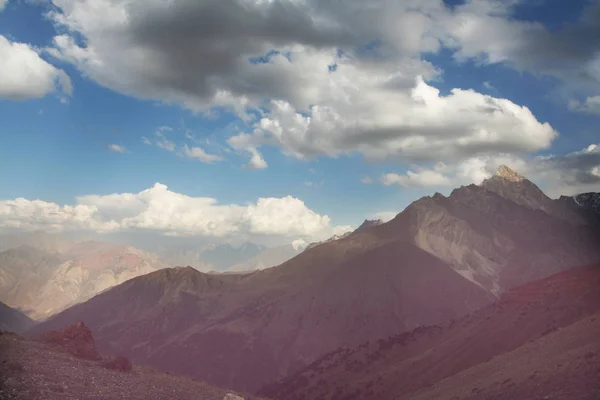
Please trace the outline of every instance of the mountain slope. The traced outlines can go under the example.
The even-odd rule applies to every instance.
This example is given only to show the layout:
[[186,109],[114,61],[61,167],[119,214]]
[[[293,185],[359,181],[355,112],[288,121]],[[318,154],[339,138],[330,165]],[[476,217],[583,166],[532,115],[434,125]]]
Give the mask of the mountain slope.
[[[590,224],[589,217],[582,208],[566,206],[563,201],[551,199],[531,181],[504,165],[501,165],[495,175],[490,178],[483,181],[481,187],[489,191],[496,193],[502,197],[534,210],[541,210],[553,216],[570,222],[576,224]],[[580,195],[583,204],[586,197]]]
[[36,323],[24,314],[17,310],[12,308],[1,302],[0,303],[0,330],[4,330],[18,333],[23,332],[29,329]]
[[0,300],[12,307],[18,308],[34,319],[43,319],[73,304],[86,300],[100,292],[134,277],[151,272],[163,267],[156,257],[131,247],[98,242],[65,243],[61,241],[61,252],[51,251],[45,244],[49,240],[45,240],[40,247],[34,241],[30,244],[0,252]]
[[409,206],[398,216],[388,223],[371,229],[379,238],[401,235],[421,248],[449,263],[457,272],[493,293],[497,295],[507,288],[544,277],[570,267],[588,264],[600,260],[600,232],[592,226],[574,224],[552,216],[540,210],[534,210],[518,204],[480,186],[472,185],[455,189],[448,198],[440,194],[420,199]]
[[88,399],[159,400],[166,399],[199,400],[250,400],[257,397],[240,397],[227,390],[210,386],[192,379],[158,372],[148,368],[134,365],[132,371],[126,372],[107,369],[103,361],[92,361],[78,358],[47,344],[28,340],[16,335],[0,331],[0,398],[8,400],[63,400]]
[[[423,327],[376,342],[368,342],[354,348],[346,349],[342,348],[328,354],[298,373],[276,384],[265,387],[261,392],[264,396],[292,400],[325,398],[332,399],[370,399],[415,398],[412,393],[468,369],[486,363],[497,356],[519,348],[524,345],[600,312],[600,264],[589,267],[578,268],[557,274],[545,279],[518,287],[503,295],[499,301],[444,327],[438,326]],[[469,381],[451,378],[462,387],[480,387]],[[450,398],[448,392],[436,391],[445,394],[438,398]],[[598,330],[592,335],[597,337]]]
[[278,267],[243,275],[209,275],[187,268],[159,271],[127,282],[58,315],[38,328],[46,330],[83,320],[97,332],[98,342],[109,350],[130,355],[134,360],[181,373],[186,373],[219,385],[244,390],[254,390],[267,383],[291,374],[340,346],[350,347],[425,325],[440,324],[480,308],[514,286],[570,268],[600,260],[599,236],[595,228],[584,224],[576,224],[515,202],[483,187],[473,185],[456,189],[448,198],[439,194],[415,201],[393,220],[308,249]]
[[557,331],[541,337],[518,348],[436,383],[430,387],[401,398],[408,400],[443,400],[449,398],[471,400],[499,400],[560,399],[595,400],[600,398],[600,341],[598,337],[600,330],[600,314],[596,314]]
[[34,333],[82,320],[96,332],[97,343],[108,352],[125,353],[138,363],[147,363],[168,371],[188,374],[222,386],[251,391],[270,381],[291,373],[341,344],[349,346],[421,325],[446,321],[476,309],[492,300],[485,291],[463,278],[438,259],[407,243],[397,242],[334,264],[328,263],[336,257],[336,252],[320,246],[291,260],[288,265],[247,275],[207,275],[190,268],[167,269],[134,279],[99,295],[87,302],[73,307],[34,329]]

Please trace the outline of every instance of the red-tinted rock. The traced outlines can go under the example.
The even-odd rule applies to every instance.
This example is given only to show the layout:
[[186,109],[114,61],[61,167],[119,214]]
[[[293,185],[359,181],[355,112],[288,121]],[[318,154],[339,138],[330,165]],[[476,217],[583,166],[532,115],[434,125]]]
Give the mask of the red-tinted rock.
[[46,332],[41,335],[41,341],[55,345],[78,357],[93,360],[98,360],[101,358],[96,348],[91,330],[82,322],[77,322],[77,323],[60,330]]

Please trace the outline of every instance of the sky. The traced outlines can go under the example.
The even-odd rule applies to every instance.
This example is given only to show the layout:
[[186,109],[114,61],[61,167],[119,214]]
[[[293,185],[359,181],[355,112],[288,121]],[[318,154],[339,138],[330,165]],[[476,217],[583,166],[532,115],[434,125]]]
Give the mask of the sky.
[[370,0],[201,0],[0,0],[0,230],[137,234],[215,241],[249,240],[265,244],[320,240],[360,225],[365,218],[389,219],[419,197],[482,181],[504,163],[534,181],[552,197],[600,190],[600,1],[570,0]]

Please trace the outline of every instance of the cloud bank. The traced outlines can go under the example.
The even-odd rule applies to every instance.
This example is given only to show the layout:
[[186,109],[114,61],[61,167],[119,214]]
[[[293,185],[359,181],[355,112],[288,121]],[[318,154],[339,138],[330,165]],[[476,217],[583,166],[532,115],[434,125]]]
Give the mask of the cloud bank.
[[0,228],[30,231],[41,230],[56,232],[85,230],[104,233],[125,232],[153,232],[168,236],[201,236],[217,238],[234,238],[238,236],[277,236],[291,238],[324,239],[341,230],[347,230],[351,228],[334,226],[328,216],[319,214],[309,208],[299,199],[289,196],[281,198],[259,198],[256,202],[247,205],[219,204],[215,198],[193,197],[171,191],[163,184],[157,183],[152,187],[138,193],[123,193],[104,195],[89,195],[77,197],[74,205],[61,205],[40,200],[30,200],[22,198],[0,201]]

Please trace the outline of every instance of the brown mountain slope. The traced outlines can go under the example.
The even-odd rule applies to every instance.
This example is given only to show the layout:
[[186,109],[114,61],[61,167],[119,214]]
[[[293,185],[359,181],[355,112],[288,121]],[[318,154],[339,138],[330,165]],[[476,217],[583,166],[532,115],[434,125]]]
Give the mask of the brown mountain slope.
[[[354,348],[341,349],[326,355],[300,372],[276,384],[265,387],[260,393],[268,397],[290,400],[311,399],[374,399],[413,398],[411,393],[503,354],[582,319],[600,312],[600,265],[569,270],[539,281],[523,285],[508,292],[497,302],[444,327],[436,326],[421,328],[383,340],[363,344]],[[600,331],[596,331],[596,338],[600,338]]]
[[145,367],[133,366],[133,370],[127,372],[105,368],[107,360],[90,360],[79,358],[48,344],[27,340],[14,334],[0,331],[0,398],[7,400],[93,400],[105,399],[118,400],[151,400],[176,399],[187,400],[250,400],[257,397],[239,397],[230,391],[218,388],[187,378],[158,372]]
[[539,279],[567,268],[589,264],[600,260],[600,232],[595,227],[584,225],[575,225],[539,210],[532,210],[479,186],[471,185],[454,190],[448,198],[440,194],[416,201],[390,222],[373,228],[367,231],[382,240],[392,237],[398,237],[411,242],[450,264],[460,274],[497,295],[509,288],[533,280]]
[[362,342],[396,334],[419,325],[439,324],[479,308],[510,287],[569,268],[600,260],[599,237],[592,227],[575,225],[539,210],[533,210],[479,186],[472,185],[455,190],[449,197],[437,195],[416,201],[390,222],[309,249],[278,267],[244,275],[204,275],[190,269],[162,271],[130,281],[61,314],[39,329],[51,329],[83,319],[97,332],[99,342],[108,350],[128,354],[136,360],[183,373],[188,373],[219,385],[244,390],[254,390],[266,383],[289,375],[339,346],[355,346]]
[[576,224],[584,224],[588,223],[586,215],[579,210],[567,206],[561,201],[551,199],[531,181],[504,165],[501,165],[495,175],[490,178],[483,181],[480,186],[516,203],[534,210],[541,210],[553,216],[570,222]]
[[341,345],[351,346],[421,325],[447,321],[474,310],[490,302],[492,298],[485,291],[457,274],[441,261],[407,243],[394,242],[337,264],[328,264],[337,253],[321,246],[292,261],[288,266],[247,275],[207,275],[190,268],[167,269],[131,280],[62,313],[33,331],[39,332],[70,324],[81,319],[94,330],[100,348],[107,352],[124,353],[137,362],[150,364],[170,371],[190,374],[222,386],[251,391],[268,382],[293,372],[325,353]]
[[[63,239],[59,240],[59,250],[51,250],[52,236],[38,234],[26,236],[30,244],[0,252],[0,300],[10,306],[24,310],[26,314],[35,319],[43,319],[78,302],[84,301],[104,290],[137,276],[151,272],[163,267],[155,256],[131,247],[99,242],[86,242],[66,244]],[[43,239],[39,244],[34,241],[39,236]]]
[[596,400],[600,398],[600,314],[596,314],[557,331],[530,342],[510,352],[503,354],[437,383],[421,391],[396,399],[427,400],[463,399],[468,400],[519,400],[542,399],[567,400]]
[[0,330],[4,330],[18,333],[23,332],[29,329],[36,323],[24,314],[17,310],[12,308],[1,302],[0,303]]

